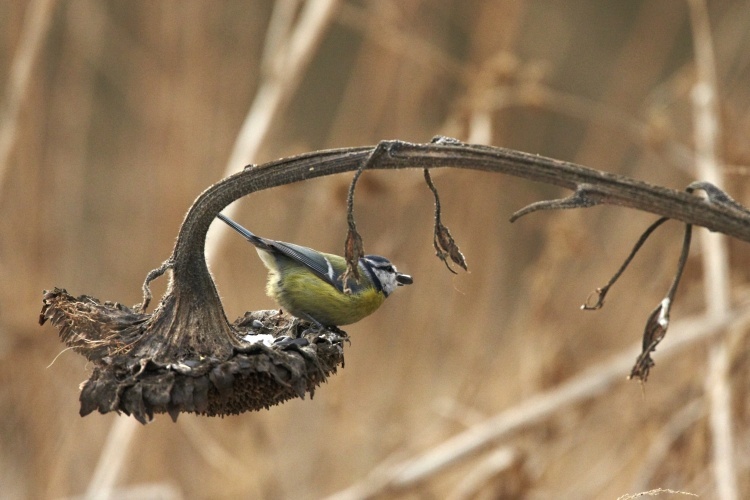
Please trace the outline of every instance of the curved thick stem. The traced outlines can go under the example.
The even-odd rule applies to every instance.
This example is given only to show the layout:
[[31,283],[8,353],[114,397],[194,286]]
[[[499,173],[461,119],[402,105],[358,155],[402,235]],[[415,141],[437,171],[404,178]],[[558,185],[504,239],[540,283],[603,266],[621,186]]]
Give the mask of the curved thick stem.
[[449,167],[502,173],[562,187],[575,191],[585,186],[588,205],[607,204],[629,207],[717,231],[750,243],[750,217],[747,212],[735,209],[730,205],[707,202],[686,192],[653,185],[623,176],[595,170],[567,162],[503,148],[456,143],[438,143],[416,144],[399,141],[384,141],[376,146],[348,148],[320,151],[274,161],[259,167],[252,166],[211,186],[199,196],[185,217],[172,257],[175,286],[204,288],[208,274],[204,254],[205,237],[211,223],[217,214],[231,202],[256,191],[313,178],[357,170],[363,161],[374,158],[368,169],[432,168]]

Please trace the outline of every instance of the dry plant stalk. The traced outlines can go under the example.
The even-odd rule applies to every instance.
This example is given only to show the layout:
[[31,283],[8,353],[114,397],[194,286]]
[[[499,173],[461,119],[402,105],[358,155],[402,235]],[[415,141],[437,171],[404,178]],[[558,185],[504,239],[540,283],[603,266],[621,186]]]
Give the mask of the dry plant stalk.
[[[696,82],[692,89],[693,129],[695,148],[695,162],[697,174],[700,178],[720,186],[724,184],[723,176],[720,167],[720,145],[722,137],[715,54],[706,0],[688,0],[696,68]],[[739,498],[738,474],[735,464],[735,452],[730,381],[728,379],[729,351],[725,340],[711,346],[706,384],[711,409],[709,419],[712,436],[713,470],[718,495],[723,499],[730,500]],[[726,313],[730,306],[730,280],[728,251],[726,241],[717,234],[704,234],[702,239],[704,271],[707,277],[704,282],[707,314],[719,316]]]
[[[690,188],[706,191],[708,199],[581,166],[508,149],[459,143],[455,139],[437,138],[427,145],[387,140],[375,146],[347,148],[313,152],[247,168],[211,186],[198,197],[184,219],[171,257],[146,277],[143,304],[132,308],[83,296],[75,298],[60,289],[45,293],[40,323],[50,320],[59,328],[62,340],[92,362],[95,370],[81,391],[81,413],[118,411],[133,415],[143,423],[158,413],[168,412],[174,419],[181,411],[210,415],[231,414],[268,407],[310,393],[342,364],[346,333],[334,328],[320,331],[305,329],[305,324],[275,311],[250,312],[230,325],[226,317],[214,283],[206,264],[204,250],[207,230],[218,213],[234,200],[260,190],[333,174],[370,169],[436,168],[451,167],[509,174],[575,190],[571,198],[536,203],[515,214],[513,219],[539,209],[584,207],[600,204],[612,204],[639,209],[750,241],[750,213],[717,188],[704,183]],[[148,283],[171,269],[170,286],[153,313],[145,313],[150,297]],[[362,240],[354,228],[354,238]],[[350,192],[350,211],[354,190]]]

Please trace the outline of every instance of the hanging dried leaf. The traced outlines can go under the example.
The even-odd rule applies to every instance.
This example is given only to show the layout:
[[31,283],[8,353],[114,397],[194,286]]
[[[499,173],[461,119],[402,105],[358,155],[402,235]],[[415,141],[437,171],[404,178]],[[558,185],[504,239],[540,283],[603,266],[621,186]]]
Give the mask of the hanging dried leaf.
[[448,261],[448,257],[454,263],[465,270],[469,270],[464,256],[452,236],[448,228],[441,222],[441,207],[438,192],[432,181],[431,176],[428,169],[423,169],[424,177],[427,184],[433,194],[435,201],[435,223],[434,230],[433,245],[436,251],[436,256],[444,262],[449,271],[456,274]]

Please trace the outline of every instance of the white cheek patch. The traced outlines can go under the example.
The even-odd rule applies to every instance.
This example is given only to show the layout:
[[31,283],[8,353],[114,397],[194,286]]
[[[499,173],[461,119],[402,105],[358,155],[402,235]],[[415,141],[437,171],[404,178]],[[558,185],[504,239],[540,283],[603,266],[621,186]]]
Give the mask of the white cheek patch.
[[380,281],[384,294],[387,296],[394,291],[397,286],[396,275],[390,272],[375,268],[374,271],[376,278]]

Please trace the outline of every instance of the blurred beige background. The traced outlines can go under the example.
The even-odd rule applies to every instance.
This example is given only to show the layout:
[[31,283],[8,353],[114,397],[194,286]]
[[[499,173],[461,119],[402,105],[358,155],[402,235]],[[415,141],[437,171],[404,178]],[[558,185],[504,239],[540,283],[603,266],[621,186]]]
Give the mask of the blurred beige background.
[[[0,140],[0,498],[319,498],[345,491],[340,497],[420,498],[610,498],[658,487],[693,492],[703,498],[750,497],[750,366],[746,322],[735,320],[724,336],[698,339],[676,354],[660,352],[706,310],[705,245],[697,238],[673,315],[675,324],[655,356],[656,366],[645,388],[626,379],[627,367],[599,393],[555,407],[460,460],[402,487],[388,483],[390,465],[416,458],[481,422],[541,395],[557,394],[562,383],[621,354],[634,361],[645,320],[669,288],[683,229],[673,222],[655,234],[598,313],[578,311],[591,291],[605,283],[654,216],[612,207],[531,215],[511,225],[507,217],[526,203],[567,193],[511,177],[443,170],[433,175],[442,195],[444,218],[469,261],[470,273],[449,274],[432,250],[432,199],[419,171],[363,174],[355,211],[367,252],[388,255],[416,284],[398,291],[378,313],[347,329],[352,338],[344,368],[317,391],[313,400],[295,400],[267,411],[221,419],[182,415],[176,424],[162,414],[145,427],[116,415],[78,417],[78,385],[90,374],[84,358],[64,349],[53,326],[37,326],[42,290],[54,287],[131,305],[140,301],[143,277],[169,256],[183,215],[203,188],[245,165],[320,148],[366,145],[393,138],[425,143],[436,133],[537,153],[679,189],[698,177],[696,164],[713,156],[730,195],[749,205],[750,121],[750,3],[726,0],[709,1],[707,35],[700,1],[316,1],[73,1],[0,3],[0,80],[4,85]],[[345,197],[350,175],[282,187],[238,202],[236,220],[261,235],[340,253],[345,235]],[[264,294],[265,271],[254,251],[238,237],[211,230],[211,266],[230,317],[275,306]],[[718,254],[731,276],[717,314],[742,307],[750,280],[748,244],[727,241],[726,254]],[[695,84],[715,81],[718,105],[701,110],[695,103]],[[719,123],[714,148],[695,132],[695,116],[712,117]],[[723,430],[735,449],[716,457]],[[709,59],[696,66],[696,47],[708,48]],[[165,278],[153,287],[161,295]]]

